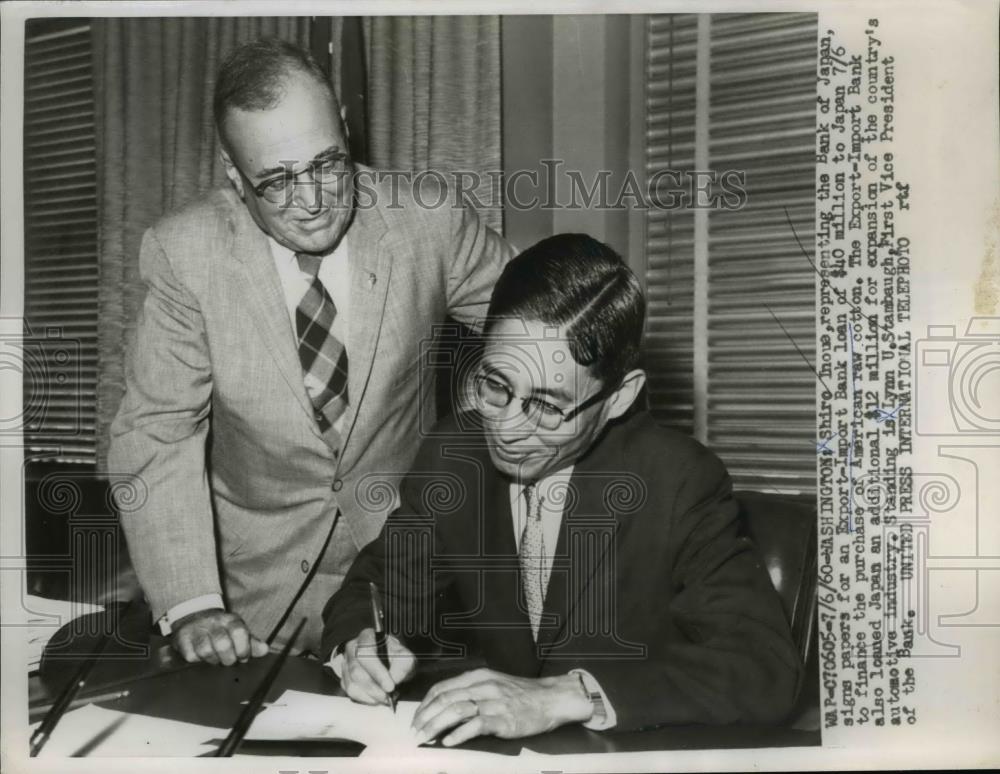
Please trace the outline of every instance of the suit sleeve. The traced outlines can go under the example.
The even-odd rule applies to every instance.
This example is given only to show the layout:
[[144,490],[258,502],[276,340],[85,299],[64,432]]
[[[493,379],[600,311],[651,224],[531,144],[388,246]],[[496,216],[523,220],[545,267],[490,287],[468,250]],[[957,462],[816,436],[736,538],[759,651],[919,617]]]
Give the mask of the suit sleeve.
[[205,461],[212,383],[208,345],[197,300],[175,276],[165,252],[151,229],[144,235],[140,253],[140,273],[146,285],[146,294],[126,360],[126,391],[111,429],[109,476],[132,476],[138,489],[133,502],[118,502],[123,527],[137,575],[151,606],[154,621],[177,603],[206,594],[221,593],[210,496]]
[[479,214],[470,206],[452,209],[450,221],[451,239],[453,246],[451,264],[447,269],[448,315],[477,331],[481,330],[493,288],[505,265],[515,254],[513,247],[484,223]]
[[649,642],[647,658],[633,661],[584,661],[574,666],[588,670],[599,683],[617,712],[618,730],[673,723],[778,723],[792,710],[802,669],[780,602],[753,544],[738,535],[738,514],[728,475],[716,457],[706,452],[689,468],[674,508],[670,581],[676,591],[662,623],[673,630],[661,643]]
[[400,507],[388,517],[378,536],[359,552],[339,590],[330,598],[323,610],[324,627],[320,654],[322,661],[327,661],[335,647],[352,639],[372,624],[369,583],[376,584],[385,603],[388,630],[405,642],[413,636],[429,636],[433,630],[431,618],[434,600],[449,583],[447,574],[431,573],[432,557],[441,553],[441,540],[434,518],[425,506],[425,487],[436,480],[429,466],[433,455],[428,448],[435,444],[431,441],[422,444],[410,473],[403,480],[400,487]]

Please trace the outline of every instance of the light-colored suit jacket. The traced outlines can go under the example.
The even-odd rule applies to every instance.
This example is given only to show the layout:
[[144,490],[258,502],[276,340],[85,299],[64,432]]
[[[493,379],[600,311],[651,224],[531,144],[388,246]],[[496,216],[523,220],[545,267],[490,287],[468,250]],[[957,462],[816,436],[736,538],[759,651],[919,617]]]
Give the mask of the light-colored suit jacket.
[[320,556],[338,508],[342,514],[315,576],[286,622],[285,635],[303,615],[310,617],[300,644],[314,651],[320,639],[322,606],[337,588],[358,551],[375,537],[397,500],[397,484],[414,459],[423,431],[433,426],[435,395],[427,367],[433,330],[448,315],[473,326],[482,321],[494,282],[514,251],[471,210],[449,204],[434,210],[419,206],[405,190],[395,194],[399,205],[390,207],[392,193],[380,184],[358,209],[347,233],[352,299],[345,345],[348,353],[350,409],[345,416],[342,450],[336,456],[319,431],[305,387],[294,334],[267,239],[232,189],[221,189],[158,222],[144,235],[139,266],[147,291],[127,360],[126,392],[111,431],[109,473],[137,476],[141,490],[133,502],[118,504],[134,566],[156,620],[176,603],[218,591],[258,637],[267,637]]

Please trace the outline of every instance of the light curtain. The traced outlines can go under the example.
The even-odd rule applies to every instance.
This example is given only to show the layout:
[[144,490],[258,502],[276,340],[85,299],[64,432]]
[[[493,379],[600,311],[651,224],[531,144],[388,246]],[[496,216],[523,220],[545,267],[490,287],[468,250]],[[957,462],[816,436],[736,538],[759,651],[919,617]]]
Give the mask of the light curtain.
[[138,253],[143,232],[167,211],[179,207],[225,179],[211,112],[215,72],[223,57],[237,44],[260,37],[279,37],[309,47],[309,17],[271,18],[106,18],[93,20],[98,193],[99,315],[98,333],[97,446],[98,471],[106,470],[108,431],[124,390],[124,348],[143,294],[138,274]]
[[498,191],[494,191],[487,173],[501,171],[501,44],[499,16],[369,17],[364,22],[367,52],[368,90],[368,153],[373,166],[380,169],[405,170],[436,170],[447,175],[468,169],[484,177],[481,185],[473,189],[485,206],[480,210],[488,223],[498,230],[502,223],[502,205]]

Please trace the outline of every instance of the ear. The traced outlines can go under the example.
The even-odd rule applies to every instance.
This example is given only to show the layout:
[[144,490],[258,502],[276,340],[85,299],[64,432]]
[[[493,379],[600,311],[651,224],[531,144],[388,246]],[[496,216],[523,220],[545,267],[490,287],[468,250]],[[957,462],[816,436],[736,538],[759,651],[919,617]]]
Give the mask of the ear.
[[220,158],[223,164],[226,176],[242,200],[245,196],[244,185],[242,177],[225,148],[221,146],[220,151]]
[[639,368],[627,373],[618,389],[611,395],[606,404],[608,408],[608,420],[613,420],[624,414],[633,404],[646,382],[646,373]]

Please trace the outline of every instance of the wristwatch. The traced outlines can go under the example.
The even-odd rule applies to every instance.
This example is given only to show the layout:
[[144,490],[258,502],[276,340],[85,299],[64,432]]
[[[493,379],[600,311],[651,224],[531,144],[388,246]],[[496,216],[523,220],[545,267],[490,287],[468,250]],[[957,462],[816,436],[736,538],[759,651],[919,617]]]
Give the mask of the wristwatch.
[[581,687],[591,703],[593,712],[592,718],[587,723],[592,723],[603,724],[607,719],[608,715],[604,700],[603,695],[596,685],[592,685],[592,680],[588,680],[589,675],[579,671],[575,672],[580,681]]

